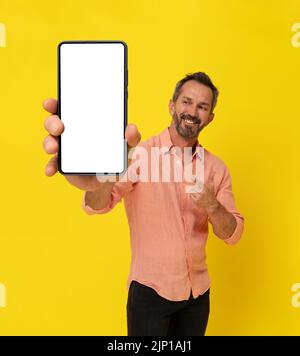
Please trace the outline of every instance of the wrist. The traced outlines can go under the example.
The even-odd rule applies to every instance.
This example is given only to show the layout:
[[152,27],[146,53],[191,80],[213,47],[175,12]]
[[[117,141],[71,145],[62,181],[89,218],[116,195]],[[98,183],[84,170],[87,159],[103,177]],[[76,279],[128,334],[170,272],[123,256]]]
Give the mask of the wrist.
[[206,210],[207,210],[208,215],[212,215],[213,214],[217,211],[218,211],[221,206],[221,204],[217,201],[219,200],[215,200],[212,204],[210,204],[209,208],[208,206]]
[[96,180],[98,181],[94,183],[96,184],[85,191],[90,192],[94,192],[103,191],[101,192],[111,191],[113,186],[114,186],[115,182],[99,182],[99,180]]

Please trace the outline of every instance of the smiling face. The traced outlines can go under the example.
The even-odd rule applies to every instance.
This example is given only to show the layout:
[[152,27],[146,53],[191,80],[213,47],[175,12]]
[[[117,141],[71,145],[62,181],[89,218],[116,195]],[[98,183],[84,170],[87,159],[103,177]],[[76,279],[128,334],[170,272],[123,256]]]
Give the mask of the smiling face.
[[169,110],[173,120],[173,122],[179,135],[185,139],[197,138],[201,130],[213,120],[214,116],[212,112],[213,93],[209,87],[194,80],[188,80],[182,87],[176,102],[170,101],[169,106]]

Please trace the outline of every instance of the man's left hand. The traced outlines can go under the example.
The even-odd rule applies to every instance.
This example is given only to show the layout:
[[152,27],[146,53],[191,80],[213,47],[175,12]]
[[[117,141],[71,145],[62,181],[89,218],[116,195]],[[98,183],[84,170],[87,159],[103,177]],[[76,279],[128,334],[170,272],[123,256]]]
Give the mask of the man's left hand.
[[216,198],[215,196],[213,179],[215,174],[214,172],[210,174],[206,184],[204,184],[203,189],[201,192],[197,193],[189,193],[192,200],[197,207],[206,209],[209,214],[218,208],[220,204]]

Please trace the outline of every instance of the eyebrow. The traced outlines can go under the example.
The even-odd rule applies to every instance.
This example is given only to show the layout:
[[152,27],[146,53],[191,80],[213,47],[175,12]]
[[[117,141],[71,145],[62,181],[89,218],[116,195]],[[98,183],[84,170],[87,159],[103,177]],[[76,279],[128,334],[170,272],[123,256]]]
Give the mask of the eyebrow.
[[[199,104],[206,105],[206,106],[210,106],[210,104],[206,102],[199,102]],[[188,100],[188,101],[192,101],[193,99],[189,97],[185,96],[182,97]]]

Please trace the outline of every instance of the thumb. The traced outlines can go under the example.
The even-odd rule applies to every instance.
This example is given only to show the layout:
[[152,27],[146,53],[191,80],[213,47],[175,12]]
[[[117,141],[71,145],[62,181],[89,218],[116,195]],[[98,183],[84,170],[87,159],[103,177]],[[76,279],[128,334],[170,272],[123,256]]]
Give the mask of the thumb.
[[136,126],[137,125],[132,124],[128,124],[125,131],[125,138],[130,148],[137,146],[141,139],[141,135],[138,130]]
[[131,157],[133,156],[134,149],[139,143],[141,139],[141,135],[138,130],[136,126],[137,125],[132,124],[128,124],[125,131],[125,139],[127,143],[127,148],[128,161],[128,165],[129,167],[132,161]]

